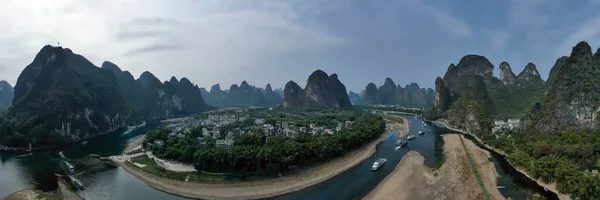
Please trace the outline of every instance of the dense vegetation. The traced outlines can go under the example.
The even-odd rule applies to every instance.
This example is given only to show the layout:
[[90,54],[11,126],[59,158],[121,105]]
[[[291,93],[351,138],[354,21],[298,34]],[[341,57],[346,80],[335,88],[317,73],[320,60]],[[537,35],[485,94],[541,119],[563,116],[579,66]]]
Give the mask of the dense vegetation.
[[82,137],[87,134],[95,134],[107,131],[123,123],[129,114],[130,108],[117,87],[115,77],[110,71],[98,68],[82,56],[75,54],[68,49],[56,48],[49,46],[45,46],[36,57],[32,63],[25,68],[19,77],[15,87],[13,104],[4,114],[5,119],[0,128],[0,144],[11,146],[26,147],[30,141],[35,147],[59,144]]
[[521,132],[513,133],[496,138],[492,137],[485,139],[487,143],[495,147],[505,150],[508,154],[508,158],[510,162],[518,167],[527,171],[536,178],[540,178],[546,182],[557,182],[557,189],[562,193],[567,193],[587,199],[596,199],[600,198],[600,175],[592,176],[585,173],[584,169],[600,169],[600,131],[596,130],[589,130],[575,132],[571,131],[538,133],[526,132]]
[[[235,145],[229,149],[215,146],[215,141],[209,139],[206,145],[199,145],[196,138],[201,133],[196,129],[191,132],[189,137],[180,138],[168,137],[169,129],[158,129],[146,135],[146,143],[160,138],[165,141],[164,147],[152,149],[157,156],[195,164],[196,169],[201,171],[234,173],[243,174],[253,173],[266,174],[275,174],[288,171],[324,161],[342,155],[363,145],[380,135],[383,131],[385,126],[382,118],[374,115],[359,111],[339,111],[344,112],[356,113],[356,115],[338,115],[344,118],[356,118],[351,128],[344,129],[333,134],[317,135],[302,133],[296,138],[292,138],[277,136],[271,137],[267,140],[263,133],[259,129],[251,134],[247,134],[237,137]],[[315,118],[307,120],[323,123],[340,120],[334,115],[315,112],[311,115]],[[294,113],[286,113],[285,115],[294,115]],[[280,120],[272,118],[268,120]]]

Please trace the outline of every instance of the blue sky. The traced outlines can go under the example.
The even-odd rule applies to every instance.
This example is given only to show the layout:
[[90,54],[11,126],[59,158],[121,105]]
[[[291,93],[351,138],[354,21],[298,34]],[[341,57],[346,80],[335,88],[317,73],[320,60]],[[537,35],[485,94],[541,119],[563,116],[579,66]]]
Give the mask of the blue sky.
[[247,80],[250,84],[262,87],[270,82],[274,87],[283,87],[287,81],[294,80],[303,86],[309,74],[318,68],[328,73],[337,73],[348,89],[358,92],[371,82],[381,85],[386,77],[390,77],[398,84],[405,85],[413,81],[431,88],[436,76],[442,76],[450,63],[457,63],[464,54],[483,54],[497,67],[501,61],[508,61],[517,75],[529,61],[535,63],[544,79],[557,58],[569,54],[572,47],[581,40],[587,40],[595,51],[600,45],[600,0],[574,1],[512,0],[480,1],[448,0],[431,1],[421,0],[382,0],[374,1],[352,0],[345,1],[301,0],[277,1],[272,0],[240,1],[211,0],[203,1],[172,1],[150,0],[104,1],[71,0],[26,2],[10,0],[0,8],[0,24],[5,30],[0,35],[0,78],[14,84],[19,74],[43,45],[57,42],[86,57],[98,66],[105,60],[112,61],[137,77],[144,71],[152,71],[160,80],[167,80],[172,76],[187,77],[202,88],[219,82],[222,88]]

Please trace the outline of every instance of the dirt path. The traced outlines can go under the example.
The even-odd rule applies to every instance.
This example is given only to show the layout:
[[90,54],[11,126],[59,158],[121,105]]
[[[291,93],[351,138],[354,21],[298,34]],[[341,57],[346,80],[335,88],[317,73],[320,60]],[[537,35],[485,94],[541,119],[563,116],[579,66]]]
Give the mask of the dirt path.
[[358,149],[343,156],[332,160],[320,165],[302,171],[295,174],[278,178],[266,180],[228,184],[209,184],[186,182],[171,180],[163,178],[141,171],[123,163],[123,160],[115,159],[111,159],[117,164],[130,173],[156,189],[169,193],[191,198],[212,199],[252,199],[267,198],[281,195],[300,190],[333,177],[347,170],[360,163],[374,154],[376,145],[384,138],[388,135],[390,131],[395,128],[404,127],[401,135],[408,131],[408,120],[404,119],[405,123],[401,124],[397,123],[387,123],[386,130],[380,137]]
[[[460,141],[460,135],[454,134],[443,135],[444,143],[444,148],[445,162],[439,169],[434,170],[424,165],[424,158],[418,152],[412,151],[404,155],[402,159],[394,171],[385,178],[365,199],[399,199],[485,199],[482,190],[478,183],[461,142]],[[487,160],[490,156],[488,152],[482,149],[477,148],[470,140],[464,140],[465,144],[476,164],[485,186],[492,199],[505,199],[496,187],[497,174],[493,163]]]

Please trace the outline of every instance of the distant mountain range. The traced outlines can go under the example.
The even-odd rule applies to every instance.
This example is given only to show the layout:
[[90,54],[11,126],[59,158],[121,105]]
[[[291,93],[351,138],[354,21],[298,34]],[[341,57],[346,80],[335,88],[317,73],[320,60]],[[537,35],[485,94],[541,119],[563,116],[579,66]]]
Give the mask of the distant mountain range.
[[284,108],[304,109],[321,108],[347,108],[352,107],[345,86],[339,80],[337,74],[329,75],[321,70],[317,70],[308,77],[307,85],[304,89],[294,82],[290,80],[286,85],[284,90],[283,105]]
[[234,84],[228,90],[222,91],[219,84],[216,84],[212,86],[210,91],[205,90],[207,89],[202,88],[203,95],[207,103],[211,105],[222,106],[257,106],[278,105],[282,104],[282,96],[276,93],[272,88],[270,84],[266,85],[265,89],[249,85],[245,80],[240,85]]
[[94,65],[82,56],[74,53],[70,49],[48,46],[42,48],[31,63],[21,72],[14,89],[14,96],[11,107],[0,117],[0,144],[4,145],[25,147],[30,142],[37,147],[46,147],[63,144],[70,141],[79,140],[114,131],[130,123],[140,120],[158,117],[167,117],[204,111],[210,108],[203,100],[200,89],[184,77],[179,81],[173,77],[170,81],[162,83],[149,72],[144,72],[136,81],[129,72],[120,70],[114,63],[104,62],[101,69]]
[[403,87],[395,84],[391,78],[386,78],[383,85],[378,88],[374,83],[369,83],[366,87],[362,96],[355,93],[353,94],[355,101],[362,104],[373,105],[379,104],[388,105],[431,105],[434,101],[434,93],[433,89],[429,88],[422,88],[416,83],[412,83]]

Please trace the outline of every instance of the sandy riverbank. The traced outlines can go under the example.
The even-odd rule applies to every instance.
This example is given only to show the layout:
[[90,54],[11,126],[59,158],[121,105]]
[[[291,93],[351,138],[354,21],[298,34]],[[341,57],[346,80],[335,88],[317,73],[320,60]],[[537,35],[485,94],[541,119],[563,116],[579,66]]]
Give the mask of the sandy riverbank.
[[[394,171],[387,176],[376,188],[367,195],[364,199],[399,199],[483,199],[484,195],[466,155],[465,150],[460,141],[460,135],[454,134],[443,135],[444,143],[444,148],[445,162],[439,169],[434,170],[424,165],[424,157],[415,151],[411,151],[404,155],[402,159]],[[474,143],[469,140],[464,139],[465,144],[476,164],[478,171],[481,176],[485,186],[492,199],[505,199],[496,187],[497,178],[497,174],[493,163],[487,160],[490,156],[488,152],[477,147]]]
[[124,151],[124,153],[130,152],[131,151],[139,149],[137,148],[142,148],[142,146],[141,146],[144,140],[146,135],[142,135],[142,136],[129,143]]
[[38,195],[37,194],[34,190],[29,189],[25,189],[11,194],[3,198],[2,200],[36,200]]
[[376,145],[384,138],[388,135],[389,131],[402,127],[403,133],[399,133],[402,135],[409,131],[408,120],[404,119],[402,126],[398,123],[387,123],[385,133],[375,140],[358,149],[343,156],[332,160],[325,163],[288,176],[266,180],[246,182],[231,184],[209,184],[186,182],[171,180],[159,177],[134,168],[126,164],[119,160],[114,159],[112,160],[124,169],[156,189],[169,193],[191,198],[212,199],[252,199],[267,198],[281,195],[300,190],[333,177],[347,170],[360,163],[374,154]]

